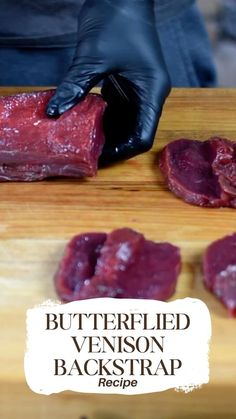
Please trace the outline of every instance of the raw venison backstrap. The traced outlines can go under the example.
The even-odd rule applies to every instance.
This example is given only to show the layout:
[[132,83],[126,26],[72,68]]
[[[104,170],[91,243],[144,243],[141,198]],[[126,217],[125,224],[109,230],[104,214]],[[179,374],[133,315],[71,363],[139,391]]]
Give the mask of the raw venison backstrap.
[[54,91],[44,91],[35,93],[26,93],[0,98],[0,181],[33,181],[55,176],[65,176],[74,177],[91,176],[96,175],[98,159],[102,151],[104,140],[102,125],[102,118],[105,107],[105,103],[99,95],[89,95],[79,104],[55,120],[46,116],[45,108]]

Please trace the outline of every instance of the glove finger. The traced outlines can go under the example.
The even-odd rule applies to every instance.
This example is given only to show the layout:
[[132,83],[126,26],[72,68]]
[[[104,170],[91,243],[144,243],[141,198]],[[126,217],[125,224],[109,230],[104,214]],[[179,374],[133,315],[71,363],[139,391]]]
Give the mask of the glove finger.
[[75,62],[70,68],[64,81],[60,84],[52,98],[50,100],[48,104],[46,112],[48,116],[58,116],[62,114],[71,108],[84,98],[88,94],[90,90],[98,84],[103,78],[103,74],[99,74],[99,72],[92,70],[90,65],[86,65],[84,64],[80,66]]
[[104,119],[104,126],[106,142],[100,161],[102,165],[111,163],[118,160],[130,158],[149,150],[152,146],[164,102],[170,90],[169,78],[164,75],[156,80],[156,75],[152,82],[149,76],[147,81],[139,79],[137,75],[134,78],[117,75],[115,77],[116,83],[110,79],[105,79],[102,90],[102,94],[108,105],[105,112]]
[[134,123],[135,114],[134,110],[135,106],[131,96],[133,90],[129,88],[127,81],[120,76],[116,75],[112,75],[104,80],[101,92],[103,98],[106,102],[108,106],[105,111],[104,118],[104,127],[106,139],[106,144],[111,143],[117,143],[122,142],[126,138],[127,138],[132,129]]
[[159,73],[149,74],[148,80],[144,80],[136,75],[133,80],[131,78],[130,81],[135,86],[134,90],[135,94],[134,100],[137,107],[137,113],[132,135],[140,139],[140,149],[146,151],[150,149],[153,143],[155,135],[162,112],[163,106],[166,99],[170,92],[171,87],[169,77],[166,72],[157,72]]

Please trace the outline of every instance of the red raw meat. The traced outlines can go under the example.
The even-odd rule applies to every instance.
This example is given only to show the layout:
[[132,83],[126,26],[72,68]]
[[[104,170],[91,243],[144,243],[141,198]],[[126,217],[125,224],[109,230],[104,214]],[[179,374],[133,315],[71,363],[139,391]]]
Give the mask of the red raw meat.
[[123,228],[114,231],[108,235],[100,233],[92,233],[76,236],[67,246],[65,254],[55,278],[56,291],[63,301],[71,301],[92,298],[104,297],[123,298],[139,298],[165,300],[171,297],[175,291],[176,283],[181,267],[180,249],[168,243],[156,243],[146,240],[143,235],[127,228]]
[[204,281],[208,289],[218,297],[228,309],[231,316],[236,317],[236,233],[225,237],[211,244],[206,251],[203,260],[203,265]]
[[79,299],[77,297],[80,293],[86,281],[92,277],[94,273],[96,263],[100,253],[101,248],[107,237],[107,235],[103,233],[89,233],[76,236],[68,244],[63,258],[60,264],[56,277],[55,284],[57,292],[63,301],[70,301]]
[[48,102],[54,92],[50,91],[34,93],[26,93],[0,98],[0,181],[33,181],[55,176],[68,176],[72,177],[91,176],[95,175],[97,170],[97,163],[104,144],[104,138],[102,126],[102,116],[106,105],[99,95],[89,95],[80,103],[57,119],[47,117],[45,111]]
[[236,197],[236,143],[228,140],[222,139],[215,140],[211,140],[211,145],[215,150],[215,156],[212,164],[213,172],[218,178],[219,183],[221,188],[224,192],[232,197]]
[[182,139],[172,142],[165,147],[161,154],[160,161],[160,168],[171,191],[188,203],[200,206],[211,207],[231,207],[236,208],[236,143],[230,141],[226,139],[216,138],[212,138],[204,142],[194,140]]

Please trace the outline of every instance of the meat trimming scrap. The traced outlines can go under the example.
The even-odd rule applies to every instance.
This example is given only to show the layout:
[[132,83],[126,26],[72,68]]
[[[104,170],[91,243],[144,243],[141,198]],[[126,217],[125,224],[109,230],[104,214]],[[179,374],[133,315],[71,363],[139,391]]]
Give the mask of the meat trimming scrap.
[[41,180],[48,177],[61,176],[78,177],[96,175],[98,159],[102,151],[104,140],[102,117],[105,109],[105,103],[99,95],[90,94],[79,104],[72,109],[66,112],[58,118],[49,118],[46,114],[46,105],[54,93],[52,90],[32,93],[25,93],[0,98],[0,181],[30,181]]

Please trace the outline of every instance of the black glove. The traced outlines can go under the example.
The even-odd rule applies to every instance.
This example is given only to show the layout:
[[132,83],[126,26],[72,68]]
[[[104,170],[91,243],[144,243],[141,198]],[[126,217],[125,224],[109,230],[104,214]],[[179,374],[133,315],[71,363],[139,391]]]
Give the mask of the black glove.
[[104,115],[104,128],[106,140],[100,162],[105,165],[118,160],[130,158],[149,150],[152,146],[158,122],[161,115],[163,104],[170,91],[170,81],[164,61],[155,25],[154,6],[153,0],[86,0],[79,15],[78,42],[74,59],[66,77],[50,101],[47,110],[48,116],[58,116],[72,107],[82,99],[96,85],[103,80],[102,95],[108,105]]

